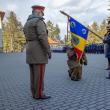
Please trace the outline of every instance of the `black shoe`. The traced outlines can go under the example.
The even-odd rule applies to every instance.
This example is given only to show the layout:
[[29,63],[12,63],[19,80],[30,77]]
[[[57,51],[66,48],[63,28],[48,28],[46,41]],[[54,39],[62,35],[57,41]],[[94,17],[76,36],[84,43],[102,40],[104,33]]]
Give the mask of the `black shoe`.
[[106,79],[110,79],[110,77],[106,77]]
[[36,98],[34,96],[34,98],[38,100],[41,99],[42,100],[51,98],[51,96],[42,95],[44,96]]

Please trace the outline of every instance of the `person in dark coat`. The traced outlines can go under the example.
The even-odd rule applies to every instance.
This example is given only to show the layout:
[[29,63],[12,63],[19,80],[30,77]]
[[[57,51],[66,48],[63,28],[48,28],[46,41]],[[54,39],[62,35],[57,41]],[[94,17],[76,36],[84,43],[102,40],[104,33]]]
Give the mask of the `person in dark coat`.
[[[106,45],[105,52],[106,50],[105,55],[108,60],[108,70],[110,71],[110,22],[108,22],[107,29],[107,33],[103,41],[103,43]],[[108,75],[107,79],[110,79],[110,74],[109,72],[109,77]]]
[[45,22],[44,21],[43,14],[44,16],[44,11],[45,7],[41,6],[38,6],[34,5],[36,6],[32,6],[32,14],[28,17],[27,21],[24,26],[24,32],[26,39],[26,61],[28,65],[29,63],[30,73],[30,79],[31,89],[32,95],[34,99],[47,99],[51,97],[44,94],[44,76],[46,64],[48,63],[48,58],[51,58],[51,54],[50,47],[48,41],[48,34]]

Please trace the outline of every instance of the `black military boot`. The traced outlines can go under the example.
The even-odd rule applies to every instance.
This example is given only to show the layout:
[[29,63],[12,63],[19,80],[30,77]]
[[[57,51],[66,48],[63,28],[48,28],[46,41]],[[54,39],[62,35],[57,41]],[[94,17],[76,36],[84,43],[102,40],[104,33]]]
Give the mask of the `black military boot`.
[[43,95],[42,97],[32,97],[37,100],[41,100],[50,99],[52,97],[50,96]]

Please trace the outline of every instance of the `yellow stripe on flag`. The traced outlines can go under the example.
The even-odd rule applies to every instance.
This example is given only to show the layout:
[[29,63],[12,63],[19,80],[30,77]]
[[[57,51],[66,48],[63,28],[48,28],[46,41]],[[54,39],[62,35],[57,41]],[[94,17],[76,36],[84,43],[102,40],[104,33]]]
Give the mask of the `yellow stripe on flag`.
[[85,39],[73,33],[71,33],[73,38],[74,37],[75,37],[79,39],[79,43],[78,44],[74,44],[73,42],[73,46],[81,51],[83,51],[85,47],[86,41]]

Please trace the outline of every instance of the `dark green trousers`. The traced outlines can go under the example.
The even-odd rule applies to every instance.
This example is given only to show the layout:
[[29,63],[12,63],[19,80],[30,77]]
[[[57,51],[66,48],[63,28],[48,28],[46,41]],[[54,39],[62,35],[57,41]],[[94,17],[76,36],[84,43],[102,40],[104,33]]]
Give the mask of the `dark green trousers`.
[[45,68],[45,64],[29,64],[30,70],[30,82],[31,88],[32,96],[36,98],[42,97],[44,89],[44,78]]

